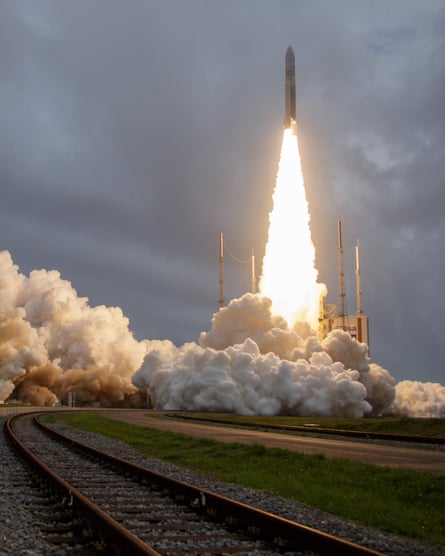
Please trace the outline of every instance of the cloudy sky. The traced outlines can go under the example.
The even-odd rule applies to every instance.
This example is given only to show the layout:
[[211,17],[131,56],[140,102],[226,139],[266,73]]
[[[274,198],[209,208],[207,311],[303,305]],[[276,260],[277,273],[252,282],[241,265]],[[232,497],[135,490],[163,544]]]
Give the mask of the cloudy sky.
[[443,363],[445,195],[445,9],[444,0],[345,0],[281,1],[244,0],[0,0],[0,249],[8,249],[24,274],[38,268],[56,269],[93,305],[121,306],[137,339],[171,339],[177,344],[198,339],[200,331],[208,329],[218,301],[218,246],[220,230],[225,237],[225,298],[238,297],[250,288],[249,256],[254,248],[260,274],[281,144],[284,103],[284,52],[290,44],[295,52],[299,139],[320,279],[328,285],[328,302],[337,303],[337,220],[342,219],[348,312],[355,313],[355,243],[360,240],[364,310],[370,317],[371,357],[396,377],[445,383]]

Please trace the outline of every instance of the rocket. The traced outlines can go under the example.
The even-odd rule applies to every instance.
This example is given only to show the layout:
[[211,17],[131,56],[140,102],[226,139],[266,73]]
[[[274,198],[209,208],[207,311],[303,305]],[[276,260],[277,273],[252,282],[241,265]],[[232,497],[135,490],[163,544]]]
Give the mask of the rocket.
[[296,103],[295,80],[295,61],[294,52],[291,46],[289,46],[286,52],[285,59],[285,102],[284,125],[285,128],[289,128],[295,134],[297,133],[296,114]]

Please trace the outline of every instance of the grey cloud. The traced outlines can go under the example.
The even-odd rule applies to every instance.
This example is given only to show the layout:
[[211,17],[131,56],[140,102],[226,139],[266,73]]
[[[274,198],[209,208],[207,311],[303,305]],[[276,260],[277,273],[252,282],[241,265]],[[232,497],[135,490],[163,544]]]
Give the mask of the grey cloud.
[[[445,308],[435,292],[441,292],[443,219],[444,114],[443,103],[445,78],[444,47],[445,10],[439,1],[426,4],[402,0],[384,6],[370,2],[259,2],[157,1],[35,2],[8,0],[2,3],[0,24],[0,188],[2,195],[0,226],[1,248],[7,248],[25,273],[34,268],[55,268],[92,302],[121,306],[138,337],[169,337],[178,343],[197,339],[201,330],[208,330],[218,295],[217,244],[220,230],[237,259],[247,260],[253,247],[260,267],[281,141],[284,51],[292,43],[296,54],[297,104],[302,158],[321,279],[328,283],[330,301],[337,301],[336,220],[342,218],[349,251],[359,237],[362,247],[365,307],[371,317],[372,356],[398,378],[422,378],[443,382],[436,323]],[[226,256],[226,299],[240,295],[249,287],[249,267]],[[347,259],[349,307],[354,311],[354,260]]]

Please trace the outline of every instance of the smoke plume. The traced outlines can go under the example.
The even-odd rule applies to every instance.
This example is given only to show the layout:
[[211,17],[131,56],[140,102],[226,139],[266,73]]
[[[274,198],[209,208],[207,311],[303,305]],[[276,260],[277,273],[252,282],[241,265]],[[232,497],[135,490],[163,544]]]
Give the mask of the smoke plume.
[[0,253],[0,389],[1,401],[9,397],[36,404],[51,405],[59,401],[66,402],[69,391],[76,393],[76,400],[79,405],[99,405],[103,406],[140,404],[138,389],[132,383],[132,375],[140,366],[146,351],[145,343],[136,341],[128,328],[128,320],[118,307],[89,307],[87,298],[79,297],[69,282],[62,279],[57,271],[35,270],[27,277],[21,274],[6,250]]
[[445,417],[445,387],[437,383],[428,382],[424,383],[417,381],[410,381],[406,380],[398,383],[396,388],[395,409],[395,413],[400,416],[421,417]]
[[118,307],[90,307],[87,298],[79,297],[71,284],[56,271],[36,270],[26,276],[20,273],[7,250],[0,253],[0,401],[15,399],[36,404],[51,405],[57,402],[66,403],[69,391],[75,394],[77,406],[145,406],[147,394],[156,408],[163,409],[235,412],[241,414],[323,416],[405,415],[445,417],[445,388],[438,384],[404,381],[397,385],[387,370],[370,361],[367,347],[340,330],[334,330],[320,342],[306,323],[297,323],[291,329],[284,318],[272,315],[270,298],[247,293],[213,315],[210,331],[200,333],[199,343],[188,343],[178,347],[168,340],[137,341],[130,332],[128,320]]
[[[171,410],[228,411],[244,414],[361,417],[368,414],[376,414],[373,407],[374,397],[380,390],[385,392],[385,404],[376,404],[379,414],[390,407],[394,398],[393,378],[382,368],[379,374],[370,369],[366,346],[359,343],[341,330],[334,330],[322,343],[304,326],[300,327],[307,335],[301,335],[295,329],[290,330],[284,318],[272,316],[270,299],[246,293],[242,298],[233,300],[213,316],[211,331],[201,334],[200,345],[188,344],[176,349],[169,341],[152,345],[142,367],[134,376],[134,381],[138,386],[151,389],[155,406]],[[370,386],[371,395],[368,400],[368,390],[363,377]],[[380,388],[374,382],[383,384]]]

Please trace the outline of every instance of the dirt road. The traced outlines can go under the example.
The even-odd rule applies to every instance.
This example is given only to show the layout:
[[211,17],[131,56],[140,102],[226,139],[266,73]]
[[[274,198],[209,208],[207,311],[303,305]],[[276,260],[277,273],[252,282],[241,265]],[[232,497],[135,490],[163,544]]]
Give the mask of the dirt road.
[[222,442],[230,442],[252,444],[260,444],[270,447],[282,448],[309,454],[323,454],[328,457],[353,459],[372,464],[415,469],[421,471],[431,471],[445,473],[445,451],[433,449],[407,448],[383,444],[302,436],[280,433],[250,430],[218,425],[211,425],[171,419],[159,419],[149,415],[147,410],[100,410],[101,414],[109,418],[125,421],[129,423],[184,434],[189,436],[209,438]]

